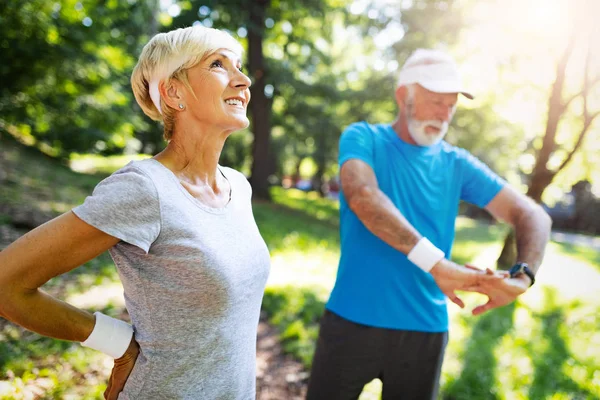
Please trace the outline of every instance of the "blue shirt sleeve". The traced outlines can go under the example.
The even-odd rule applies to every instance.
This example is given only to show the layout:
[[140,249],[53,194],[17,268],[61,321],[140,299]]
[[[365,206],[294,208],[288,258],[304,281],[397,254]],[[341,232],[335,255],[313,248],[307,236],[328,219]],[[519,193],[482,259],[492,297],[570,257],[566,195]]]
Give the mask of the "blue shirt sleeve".
[[373,138],[373,134],[365,122],[353,124],[347,127],[340,137],[339,146],[339,158],[338,158],[340,167],[347,161],[351,159],[358,159],[363,161],[373,168],[374,168],[373,152],[374,147]]
[[463,172],[462,177],[461,194],[460,199],[475,205],[481,208],[485,207],[498,193],[504,187],[506,182],[496,174],[486,165],[468,152],[461,149],[460,156]]

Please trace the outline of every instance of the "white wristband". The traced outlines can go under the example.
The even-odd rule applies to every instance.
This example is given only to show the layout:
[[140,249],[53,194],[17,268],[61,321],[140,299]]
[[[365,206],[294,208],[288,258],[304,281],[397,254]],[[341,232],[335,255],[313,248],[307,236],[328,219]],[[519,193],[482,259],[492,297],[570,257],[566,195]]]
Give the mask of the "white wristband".
[[426,272],[428,272],[445,256],[444,252],[436,247],[426,238],[422,237],[409,253],[407,256],[410,261]]
[[105,315],[100,312],[95,312],[95,325],[93,330],[89,337],[83,342],[81,342],[82,345],[105,353],[114,358],[119,358],[124,354],[130,344],[133,333],[132,326],[125,322]]

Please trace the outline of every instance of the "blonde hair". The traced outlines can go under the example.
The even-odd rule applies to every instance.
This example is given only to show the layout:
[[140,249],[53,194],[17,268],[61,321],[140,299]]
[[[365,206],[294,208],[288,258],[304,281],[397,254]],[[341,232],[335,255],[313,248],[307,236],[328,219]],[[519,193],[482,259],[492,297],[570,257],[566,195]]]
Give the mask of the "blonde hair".
[[175,110],[167,105],[158,93],[158,84],[164,80],[167,86],[171,79],[176,79],[191,89],[187,77],[187,70],[195,66],[204,58],[223,48],[230,50],[241,56],[243,49],[240,43],[225,31],[198,26],[183,28],[155,35],[144,47],[141,53],[137,64],[133,70],[131,78],[132,89],[137,102],[147,116],[157,121],[164,121],[164,136],[167,141],[172,137],[175,118]]

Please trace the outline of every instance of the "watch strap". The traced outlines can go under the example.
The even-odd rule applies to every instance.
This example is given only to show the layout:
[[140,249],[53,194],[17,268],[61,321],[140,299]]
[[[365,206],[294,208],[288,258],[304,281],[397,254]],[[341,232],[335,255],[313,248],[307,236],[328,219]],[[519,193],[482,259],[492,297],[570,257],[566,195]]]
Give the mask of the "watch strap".
[[535,276],[529,267],[528,264],[524,263],[516,263],[510,270],[510,277],[513,278],[521,274],[526,274],[530,279],[531,280],[530,287],[535,283]]

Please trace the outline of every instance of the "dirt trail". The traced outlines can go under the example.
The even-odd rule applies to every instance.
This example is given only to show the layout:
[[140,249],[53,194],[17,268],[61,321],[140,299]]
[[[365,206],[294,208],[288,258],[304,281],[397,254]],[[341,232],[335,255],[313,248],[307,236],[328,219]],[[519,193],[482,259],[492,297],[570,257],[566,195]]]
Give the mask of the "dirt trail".
[[257,400],[300,400],[305,398],[308,374],[301,363],[284,354],[278,339],[277,332],[274,328],[266,323],[264,315],[262,314],[258,329],[257,352]]

